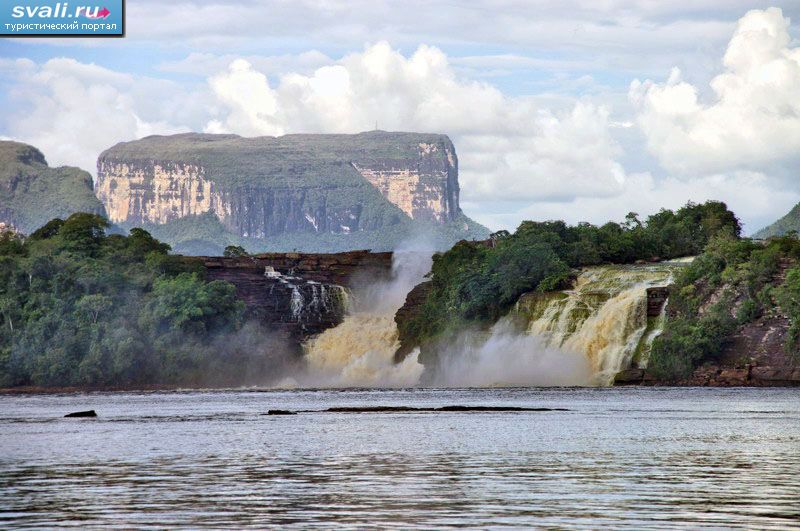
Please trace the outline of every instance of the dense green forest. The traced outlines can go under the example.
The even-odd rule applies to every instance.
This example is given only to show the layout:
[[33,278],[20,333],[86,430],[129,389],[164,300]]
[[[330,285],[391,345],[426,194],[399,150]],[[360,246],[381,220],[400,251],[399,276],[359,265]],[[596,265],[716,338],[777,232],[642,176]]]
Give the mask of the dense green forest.
[[[712,239],[704,250],[676,280],[670,299],[670,316],[663,334],[656,339],[652,348],[648,370],[656,377],[663,380],[678,380],[689,377],[693,370],[704,363],[717,361],[724,348],[726,339],[740,326],[765,316],[769,317],[778,313],[789,316],[790,321],[785,350],[796,357],[800,340],[800,267],[794,266],[800,255],[800,242],[794,234],[772,239],[765,244],[721,234]],[[787,268],[785,281],[778,283],[781,266]]]
[[724,203],[711,201],[703,204],[689,204],[675,212],[665,209],[643,221],[633,212],[621,223],[610,222],[600,227],[585,223],[570,227],[561,221],[523,222],[514,234],[495,234],[493,247],[473,242],[460,242],[449,251],[434,257],[430,288],[419,312],[407,321],[399,323],[401,341],[405,344],[418,344],[477,323],[493,322],[506,313],[523,293],[534,290],[547,291],[565,287],[572,278],[573,268],[608,263],[632,263],[638,260],[668,259],[699,254],[713,237],[722,234],[738,239],[742,230],[739,221]]
[[142,229],[132,229],[129,235],[107,234],[108,222],[98,215],[78,213],[65,220],[54,219],[24,239],[11,231],[0,235],[0,386],[125,386],[149,384],[240,384],[274,369],[281,349],[271,348],[271,341],[256,324],[245,322],[243,303],[236,299],[234,286],[222,281],[205,282],[202,273],[179,258],[168,254],[169,248]]
[[[205,280],[200,263],[169,254],[170,248],[142,229],[132,229],[128,235],[108,234],[109,223],[99,215],[82,213],[51,221],[26,238],[10,230],[0,235],[0,387],[26,386],[236,385],[261,381],[287,359],[285,347],[273,340],[260,324],[246,321],[245,309],[230,283]],[[622,223],[567,225],[561,221],[523,222],[514,234],[496,233],[490,242],[462,242],[434,258],[428,292],[417,314],[398,324],[403,344],[422,344],[477,324],[490,324],[506,313],[524,292],[563,289],[572,281],[576,268],[607,263],[629,263],[694,255],[698,258],[677,277],[670,299],[670,318],[651,351],[649,370],[660,380],[677,380],[687,377],[699,364],[715,360],[736,327],[779,311],[791,320],[785,349],[800,352],[800,249],[795,233],[763,243],[741,238],[739,221],[722,202],[688,205],[676,211],[664,210],[643,220],[631,212]]]

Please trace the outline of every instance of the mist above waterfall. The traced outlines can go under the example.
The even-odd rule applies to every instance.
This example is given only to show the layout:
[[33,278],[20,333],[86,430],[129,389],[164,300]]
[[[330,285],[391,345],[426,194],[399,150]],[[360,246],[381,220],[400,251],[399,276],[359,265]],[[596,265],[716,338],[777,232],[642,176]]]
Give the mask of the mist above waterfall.
[[416,285],[425,280],[425,276],[430,272],[434,250],[434,244],[423,239],[419,239],[405,242],[393,251],[391,277],[387,280],[376,280],[365,282],[365,287],[354,292],[352,299],[353,310],[374,313],[391,313],[392,317],[399,308],[404,304],[406,296]]

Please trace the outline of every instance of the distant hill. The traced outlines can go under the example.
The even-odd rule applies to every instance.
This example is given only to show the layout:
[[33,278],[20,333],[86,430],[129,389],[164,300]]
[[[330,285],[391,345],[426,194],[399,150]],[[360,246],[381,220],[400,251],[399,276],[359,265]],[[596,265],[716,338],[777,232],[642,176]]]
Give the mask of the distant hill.
[[65,218],[76,212],[86,212],[104,214],[103,206],[93,193],[92,177],[89,173],[78,168],[64,166],[56,168],[49,167],[43,154],[33,146],[11,141],[0,141],[0,221],[24,233],[30,233],[51,219],[58,217]]
[[753,237],[762,239],[774,236],[779,236],[785,234],[790,231],[795,231],[800,232],[800,203],[796,204],[790,212],[772,224],[760,230],[753,235]]
[[97,194],[113,222],[125,227],[141,226],[172,245],[176,252],[191,254],[219,254],[226,245],[241,245],[250,250],[330,252],[362,248],[390,250],[405,239],[423,237],[443,250],[460,239],[484,239],[490,231],[466,217],[459,207],[458,162],[453,144],[446,135],[374,131],[352,135],[288,135],[280,137],[243,138],[235,135],[184,134],[169,136],[155,136],[116,145],[102,153],[98,160]]

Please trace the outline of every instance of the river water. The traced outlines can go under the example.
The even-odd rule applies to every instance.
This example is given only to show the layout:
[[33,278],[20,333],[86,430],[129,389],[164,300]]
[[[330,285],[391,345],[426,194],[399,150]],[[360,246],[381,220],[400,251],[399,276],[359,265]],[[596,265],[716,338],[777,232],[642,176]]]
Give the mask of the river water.
[[[699,527],[777,529],[800,527],[800,389],[690,389],[656,388],[552,389],[241,391],[118,393],[0,396],[0,528],[76,526],[157,527],[268,527],[421,528],[514,526],[518,527],[666,529]],[[332,413],[319,411],[334,406],[394,406],[435,407],[455,404],[565,408],[569,411]],[[62,414],[95,408],[97,419],[64,419]],[[273,409],[317,411],[288,416],[262,415]]]

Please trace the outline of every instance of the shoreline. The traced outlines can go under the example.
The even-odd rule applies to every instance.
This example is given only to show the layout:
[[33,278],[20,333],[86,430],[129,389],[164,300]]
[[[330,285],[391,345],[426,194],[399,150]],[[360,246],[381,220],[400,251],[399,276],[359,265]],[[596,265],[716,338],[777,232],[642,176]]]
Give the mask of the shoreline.
[[763,366],[752,363],[736,367],[729,367],[714,365],[703,366],[696,369],[690,378],[674,382],[666,382],[657,380],[647,373],[646,369],[630,368],[619,372],[614,379],[613,386],[656,386],[689,387],[796,387],[800,386],[800,366]]
[[[160,392],[190,390],[204,390],[205,388],[189,388],[181,386],[163,385],[144,385],[131,387],[121,386],[88,387],[70,386],[56,387],[28,386],[10,387],[0,388],[0,395],[6,395],[63,394],[98,393],[115,392]],[[206,388],[209,390],[218,389],[222,388]]]
[[[379,387],[369,388],[354,387],[340,388],[300,388],[292,389],[252,386],[230,387],[194,387],[180,386],[154,385],[147,386],[123,387],[119,386],[109,387],[49,387],[27,386],[4,388],[0,388],[0,396],[21,395],[76,395],[81,394],[104,393],[207,392],[221,392],[225,391],[248,392],[283,391],[309,391],[343,389],[384,389]],[[580,386],[566,387],[573,389],[647,388],[796,388],[800,387],[800,380],[795,380],[736,382],[724,382],[714,381],[703,383],[694,381],[668,382],[640,381],[618,381],[614,385],[601,387],[591,386]],[[416,387],[412,389],[450,389],[454,388],[424,387]],[[544,386],[531,386],[530,389],[546,389],[552,387]],[[519,389],[528,387],[522,386],[511,386],[506,389]],[[464,389],[495,389],[498,387],[470,388]],[[564,388],[557,385],[551,388]]]

